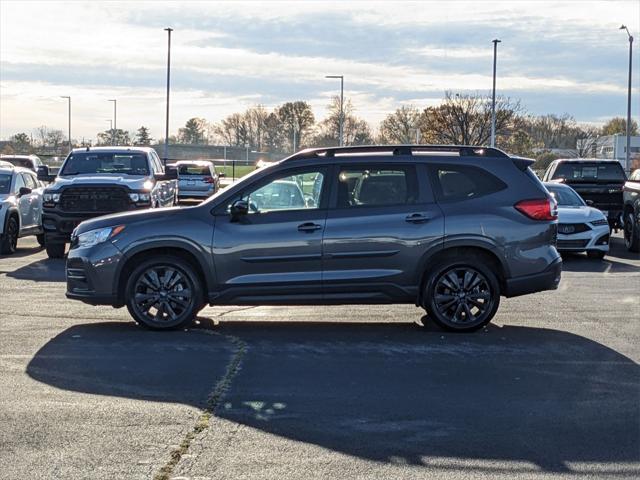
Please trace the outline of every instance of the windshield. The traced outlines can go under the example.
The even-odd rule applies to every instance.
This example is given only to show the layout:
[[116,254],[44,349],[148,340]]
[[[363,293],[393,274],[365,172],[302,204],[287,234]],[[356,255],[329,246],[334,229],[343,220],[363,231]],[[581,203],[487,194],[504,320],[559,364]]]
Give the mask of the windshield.
[[559,164],[554,174],[554,179],[562,178],[571,181],[613,181],[618,181],[622,182],[625,180],[624,171],[619,163],[590,162],[590,163],[567,162]]
[[557,200],[558,206],[572,206],[576,207],[585,205],[581,197],[573,190],[569,188],[555,187],[547,187],[552,196]]
[[32,169],[32,171],[34,166],[33,163],[30,159],[28,159],[12,157],[3,157],[2,160],[6,161],[14,165],[15,166]]
[[7,174],[0,174],[0,194],[6,194],[10,193],[11,179],[11,175]]
[[81,152],[71,154],[68,158],[60,174],[62,176],[85,174],[119,174],[143,176],[149,175],[149,171],[148,162],[145,154],[141,153],[99,152]]

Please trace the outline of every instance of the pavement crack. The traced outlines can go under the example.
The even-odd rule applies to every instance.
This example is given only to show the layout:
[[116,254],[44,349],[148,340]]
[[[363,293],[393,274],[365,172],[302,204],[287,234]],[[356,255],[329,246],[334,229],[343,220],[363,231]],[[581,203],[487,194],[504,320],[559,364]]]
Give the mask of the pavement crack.
[[234,352],[221,379],[217,382],[207,399],[205,408],[202,411],[191,430],[187,433],[178,446],[171,451],[169,461],[154,475],[154,480],[169,480],[175,468],[183,457],[188,451],[192,443],[196,437],[209,427],[211,418],[215,413],[222,400],[229,389],[233,380],[239,371],[248,345],[238,337],[231,335],[226,335],[207,329],[195,329],[190,331],[211,335],[220,336],[230,341],[235,348]]

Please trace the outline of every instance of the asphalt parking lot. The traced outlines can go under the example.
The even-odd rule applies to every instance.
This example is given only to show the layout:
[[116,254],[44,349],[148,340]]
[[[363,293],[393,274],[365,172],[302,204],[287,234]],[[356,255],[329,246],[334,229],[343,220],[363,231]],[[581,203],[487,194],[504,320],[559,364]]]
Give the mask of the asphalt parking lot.
[[483,331],[461,335],[441,332],[413,306],[206,308],[193,330],[163,333],[148,332],[132,324],[125,309],[97,308],[64,299],[64,261],[47,259],[33,239],[22,239],[17,254],[0,258],[0,477],[8,479],[95,478],[265,479],[514,478],[636,478],[640,477],[640,260],[624,250],[620,235],[613,238],[612,252],[602,263],[579,256],[567,256],[560,290],[504,300],[493,324]]

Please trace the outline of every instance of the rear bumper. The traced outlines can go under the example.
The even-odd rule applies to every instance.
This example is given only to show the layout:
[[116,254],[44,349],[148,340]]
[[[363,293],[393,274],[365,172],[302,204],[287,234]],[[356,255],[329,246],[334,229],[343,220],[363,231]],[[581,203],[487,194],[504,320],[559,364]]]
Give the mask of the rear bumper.
[[503,294],[507,297],[512,297],[548,290],[554,290],[558,288],[561,279],[562,265],[562,259],[559,257],[549,265],[546,269],[539,273],[507,279],[505,282]]

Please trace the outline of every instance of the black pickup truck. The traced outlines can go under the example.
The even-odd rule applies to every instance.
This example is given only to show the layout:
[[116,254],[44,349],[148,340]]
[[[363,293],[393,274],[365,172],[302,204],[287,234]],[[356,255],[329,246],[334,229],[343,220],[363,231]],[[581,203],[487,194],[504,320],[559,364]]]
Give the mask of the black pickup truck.
[[623,200],[623,192],[626,176],[621,164],[617,160],[581,159],[559,159],[552,162],[545,172],[543,180],[561,182],[573,188],[583,199],[589,205],[601,210],[608,219],[611,229],[618,229],[622,227]]

